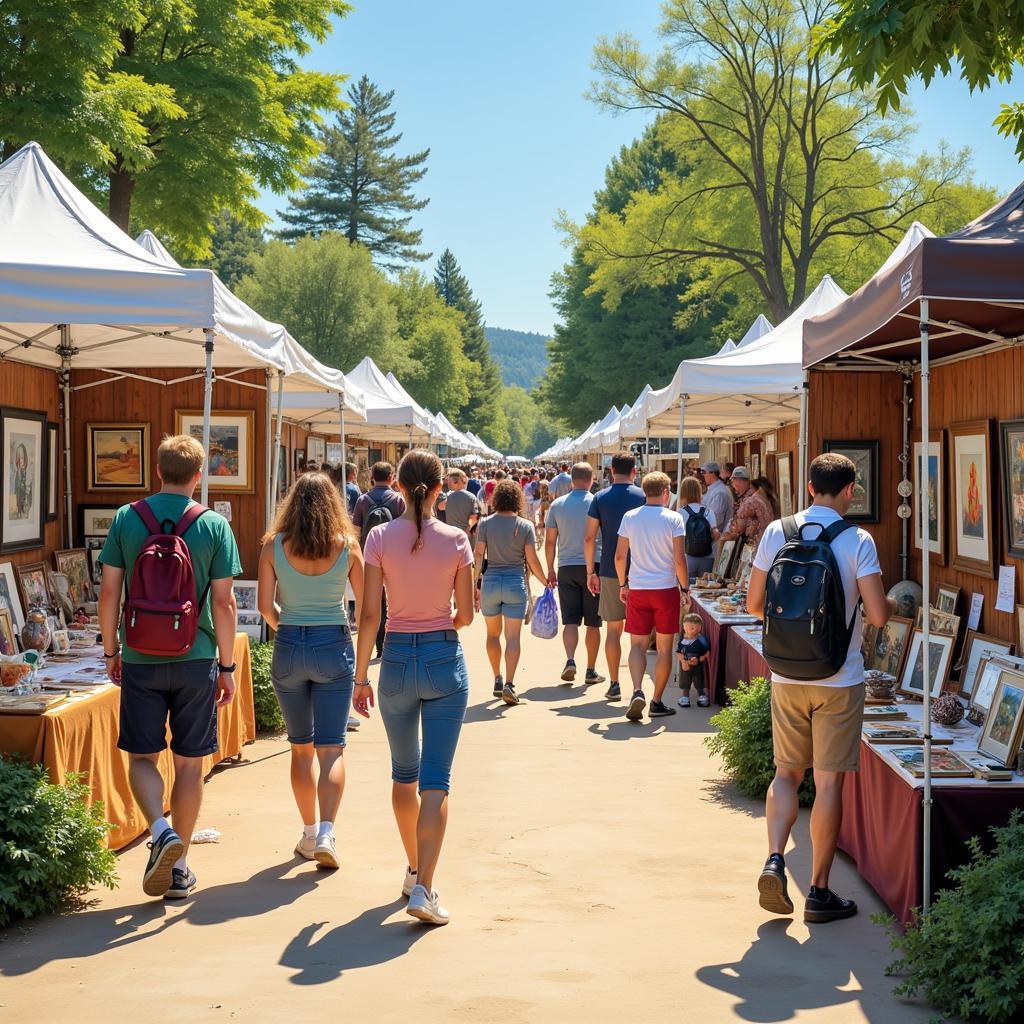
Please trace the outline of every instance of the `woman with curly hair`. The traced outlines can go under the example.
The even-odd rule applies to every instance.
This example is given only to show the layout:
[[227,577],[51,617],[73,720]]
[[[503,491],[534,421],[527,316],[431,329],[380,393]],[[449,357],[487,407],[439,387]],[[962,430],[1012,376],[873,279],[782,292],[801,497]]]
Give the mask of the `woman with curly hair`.
[[[294,852],[326,869],[339,867],[333,829],[345,783],[343,755],[352,699],[355,661],[346,603],[346,586],[350,582],[358,603],[363,589],[363,557],[340,493],[326,474],[314,471],[300,476],[278,509],[272,528],[264,538],[259,562],[258,607],[276,635],[270,676],[286,725],[291,751],[291,784],[304,829]],[[313,761],[320,763],[317,777]]]
[[366,576],[358,642],[354,707],[359,716],[368,717],[375,698],[367,675],[380,616],[382,589],[386,591],[388,612],[379,679],[380,710],[392,753],[392,806],[408,861],[402,893],[409,898],[407,914],[428,924],[445,925],[450,913],[442,906],[432,883],[446,828],[451,769],[468,700],[468,674],[457,631],[473,621],[472,553],[466,532],[438,521],[433,511],[441,489],[443,468],[435,453],[413,449],[405,454],[398,468],[398,486],[407,507],[399,518],[371,529],[365,541]]
[[[513,683],[521,651],[521,632],[529,601],[529,592],[526,577],[527,566],[544,587],[548,583],[536,550],[536,534],[534,525],[522,516],[524,501],[523,491],[514,480],[503,479],[496,485],[492,498],[494,514],[480,522],[476,550],[476,575],[483,578],[478,598],[487,629],[487,652],[494,675],[493,695],[511,706],[520,703]],[[506,677],[501,676],[501,639],[504,628]],[[485,557],[487,565],[486,572],[482,572]]]

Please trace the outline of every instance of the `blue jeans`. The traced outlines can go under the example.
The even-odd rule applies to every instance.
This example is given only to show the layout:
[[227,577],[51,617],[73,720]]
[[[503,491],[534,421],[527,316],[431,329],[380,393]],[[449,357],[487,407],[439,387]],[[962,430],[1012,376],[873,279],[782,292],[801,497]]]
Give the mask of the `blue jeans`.
[[354,651],[348,628],[342,625],[320,626],[281,625],[276,634],[271,669],[271,680],[285,720],[289,743],[322,746],[345,745],[354,683]]
[[[379,707],[391,749],[393,780],[400,783],[418,782],[418,790],[449,790],[452,764],[468,702],[468,675],[461,646],[454,630],[417,634],[389,632],[385,638],[379,683]],[[422,753],[419,745],[422,722]]]
[[488,617],[503,615],[509,618],[524,620],[528,602],[527,590],[524,569],[516,567],[497,568],[489,567],[483,577],[481,588],[481,613]]

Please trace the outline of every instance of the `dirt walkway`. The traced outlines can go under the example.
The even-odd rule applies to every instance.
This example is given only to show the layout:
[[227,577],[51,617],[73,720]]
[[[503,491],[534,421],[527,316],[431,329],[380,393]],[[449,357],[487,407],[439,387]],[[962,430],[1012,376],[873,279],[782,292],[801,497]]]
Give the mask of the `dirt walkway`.
[[[509,710],[492,702],[480,621],[465,638],[473,683],[470,708],[456,764],[450,828],[436,883],[454,919],[446,929],[428,930],[407,918],[399,895],[404,862],[390,810],[388,749],[379,718],[352,737],[347,756],[348,785],[338,829],[344,867],[330,875],[291,854],[299,829],[289,789],[286,744],[267,740],[246,748],[245,763],[220,769],[208,784],[200,826],[222,830],[220,844],[195,848],[191,862],[201,886],[185,906],[145,899],[139,885],[146,852],[141,842],[120,856],[121,887],[80,912],[10,929],[0,940],[0,1021],[49,1023],[164,1019],[274,1021],[299,1020],[561,1022],[733,1021],[925,1022],[927,1010],[892,999],[887,939],[867,915],[881,905],[845,859],[837,865],[833,886],[861,903],[859,918],[810,929],[799,920],[768,919],[757,905],[754,880],[764,856],[762,808],[730,795],[701,744],[710,713],[695,709],[649,724],[631,725],[593,689],[558,684],[562,645],[528,638],[519,683],[525,703]],[[789,863],[804,890],[809,870],[806,817],[802,817]]]

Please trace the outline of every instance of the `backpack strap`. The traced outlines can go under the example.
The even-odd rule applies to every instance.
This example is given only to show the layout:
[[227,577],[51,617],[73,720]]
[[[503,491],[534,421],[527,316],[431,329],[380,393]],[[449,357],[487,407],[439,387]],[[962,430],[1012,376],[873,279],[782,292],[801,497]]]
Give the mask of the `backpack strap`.
[[706,515],[707,511],[706,506],[700,505],[696,511],[691,511],[690,515],[695,515],[701,518],[707,519]]
[[832,524],[823,530],[818,538],[831,545],[841,534],[848,530],[856,527],[855,523],[843,519]]
[[782,518],[781,523],[785,538],[787,542],[795,541],[800,539],[800,528],[797,523],[795,516],[789,516]]
[[180,518],[175,527],[173,533],[181,539],[190,527],[203,515],[209,511],[209,508],[198,503],[195,503],[189,506]]
[[162,526],[157,520],[146,499],[141,499],[132,503],[130,507],[140,518],[148,531],[150,535],[160,534],[164,532]]

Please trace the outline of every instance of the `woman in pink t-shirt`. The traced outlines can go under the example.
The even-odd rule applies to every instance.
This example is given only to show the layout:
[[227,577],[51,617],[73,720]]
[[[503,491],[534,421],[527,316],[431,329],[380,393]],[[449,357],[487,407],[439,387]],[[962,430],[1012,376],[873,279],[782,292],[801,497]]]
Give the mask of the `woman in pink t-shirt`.
[[468,701],[468,675],[457,631],[473,621],[473,557],[468,537],[462,530],[439,522],[432,513],[442,485],[442,464],[435,454],[415,449],[405,455],[398,468],[398,487],[407,504],[403,516],[371,530],[364,545],[365,569],[353,702],[356,712],[366,718],[375,700],[367,673],[380,617],[382,587],[387,592],[388,616],[379,680],[381,714],[391,747],[394,810],[408,862],[402,893],[409,897],[408,914],[430,924],[447,924],[449,917],[432,885],[446,826],[451,767]]

